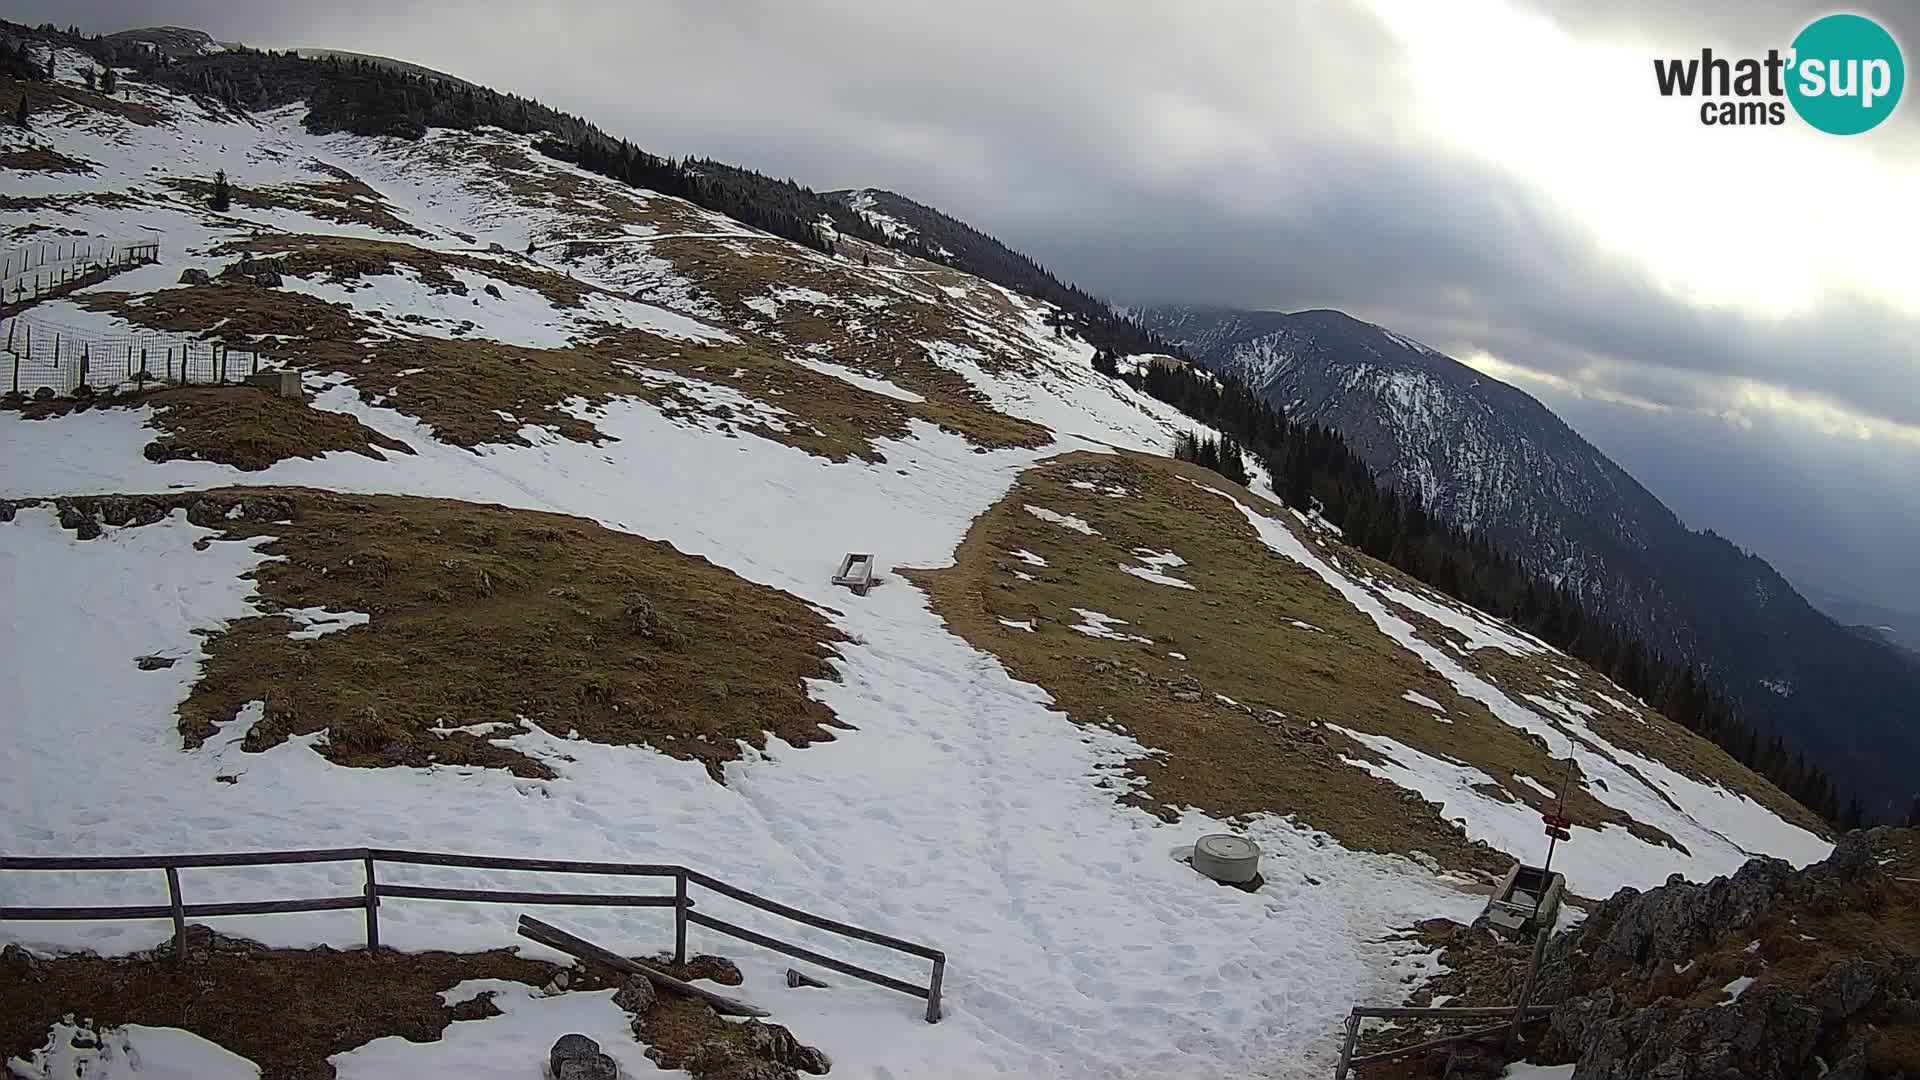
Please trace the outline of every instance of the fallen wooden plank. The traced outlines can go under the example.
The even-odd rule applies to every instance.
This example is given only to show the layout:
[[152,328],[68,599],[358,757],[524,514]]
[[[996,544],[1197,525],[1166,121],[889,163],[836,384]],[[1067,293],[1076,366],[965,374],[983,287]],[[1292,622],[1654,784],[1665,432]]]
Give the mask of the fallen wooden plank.
[[768,1017],[770,1013],[744,1002],[718,994],[672,976],[648,965],[626,958],[529,916],[521,915],[518,930],[520,935],[583,960],[601,963],[624,973],[643,976],[663,990],[701,999],[712,1005],[720,1015],[755,1017]]

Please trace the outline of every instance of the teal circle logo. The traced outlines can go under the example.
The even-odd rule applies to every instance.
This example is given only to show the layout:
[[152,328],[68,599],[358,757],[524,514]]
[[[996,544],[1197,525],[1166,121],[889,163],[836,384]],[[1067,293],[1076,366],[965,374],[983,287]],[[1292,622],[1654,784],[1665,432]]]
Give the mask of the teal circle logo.
[[1801,118],[1816,129],[1838,135],[1860,134],[1877,126],[1891,114],[1900,99],[1904,85],[1904,65],[1899,46],[1890,33],[1873,20],[1856,14],[1833,14],[1811,22],[1794,39],[1787,93],[1792,106]]

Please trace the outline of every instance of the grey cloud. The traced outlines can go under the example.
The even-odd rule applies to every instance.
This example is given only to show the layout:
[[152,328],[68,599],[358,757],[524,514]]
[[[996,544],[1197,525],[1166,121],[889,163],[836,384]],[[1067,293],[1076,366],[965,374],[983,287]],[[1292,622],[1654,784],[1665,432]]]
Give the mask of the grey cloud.
[[[1337,306],[1448,348],[1483,348],[1516,363],[1684,408],[1711,407],[1729,375],[1825,396],[1879,418],[1920,425],[1920,326],[1864,302],[1832,297],[1811,316],[1770,325],[1735,312],[1695,310],[1656,291],[1623,264],[1597,251],[1533,190],[1404,128],[1403,107],[1418,94],[1391,31],[1357,4],[970,3],[944,4],[614,2],[491,5],[486,15],[447,0],[231,3],[224,0],[28,0],[12,17],[74,22],[94,31],[161,22],[202,26],[217,36],[274,45],[317,44],[400,56],[572,110],[659,153],[711,155],[822,187],[888,186],[948,211],[1026,250],[1068,278],[1127,302],[1180,301],[1282,308]],[[1659,0],[1534,0],[1534,7],[1573,32],[1678,55],[1701,45],[1761,50],[1826,8],[1823,0],[1784,0],[1698,5]],[[1910,169],[1920,150],[1920,100],[1867,138],[1876,152]],[[1907,44],[1920,49],[1920,9],[1871,5]]]

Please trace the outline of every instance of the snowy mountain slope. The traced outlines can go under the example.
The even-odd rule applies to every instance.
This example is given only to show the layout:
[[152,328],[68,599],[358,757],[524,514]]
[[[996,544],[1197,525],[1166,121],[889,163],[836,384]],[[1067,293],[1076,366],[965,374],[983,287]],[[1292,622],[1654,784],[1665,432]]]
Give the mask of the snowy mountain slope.
[[1166,307],[1148,313],[1149,328],[1183,342],[1208,365],[1235,374],[1292,415],[1337,429],[1370,466],[1456,525],[1483,531],[1536,570],[1568,584],[1588,609],[1616,621],[1663,654],[1688,658],[1714,675],[1761,734],[1780,732],[1879,814],[1903,813],[1915,792],[1904,763],[1920,751],[1920,735],[1907,720],[1920,678],[1881,642],[1861,639],[1811,607],[1773,568],[1712,533],[1693,533],[1658,499],[1532,397],[1391,331],[1327,310],[1289,314]]
[[[946,1021],[927,1027],[910,998],[837,979],[829,992],[785,986],[786,958],[695,933],[695,945],[736,955],[754,999],[851,1074],[909,1076],[1318,1075],[1351,999],[1393,999],[1427,961],[1392,931],[1433,915],[1471,918],[1482,843],[1529,856],[1548,756],[1572,754],[1591,816],[1562,861],[1586,896],[1673,871],[1706,878],[1764,849],[1804,863],[1827,850],[1802,811],[1570,660],[1373,567],[1255,493],[1174,485],[1153,504],[1211,506],[1288,582],[1283,603],[1312,601],[1395,676],[1330,701],[1318,724],[1346,757],[1325,767],[1451,841],[1430,867],[1301,805],[1137,807],[1112,780],[1170,752],[1076,712],[1074,700],[969,633],[896,569],[956,567],[971,534],[1066,452],[1163,463],[1185,418],[1090,369],[1091,346],[1053,332],[1050,306],[946,268],[848,240],[833,259],[692,206],[549,161],[506,133],[437,131],[420,141],[307,134],[297,107],[243,118],[131,82],[132,116],[85,97],[4,137],[92,163],[91,173],[7,172],[0,229],[11,244],[45,234],[158,238],[163,260],[19,315],[86,335],[186,334],[259,345],[303,375],[313,416],[378,436],[364,453],[317,441],[291,420],[242,432],[254,456],[237,459],[232,430],[260,401],[253,390],[160,391],[81,409],[34,406],[1,414],[0,588],[11,611],[0,654],[11,703],[0,748],[0,850],[31,855],[385,844],[552,857],[683,862],[813,911],[937,945],[949,954]],[[358,717],[323,709],[324,730],[262,738],[281,701],[252,699],[196,746],[182,743],[181,712],[245,620],[282,612],[313,656],[397,631],[375,576],[352,611],[286,604],[273,521],[229,524],[293,486],[554,512],[655,541],[806,604],[831,625],[834,679],[808,680],[805,692],[847,727],[828,742],[737,747],[718,771],[640,740],[600,742],[531,721],[466,736],[539,764],[538,771],[430,762],[351,768],[330,758]],[[511,909],[395,903],[382,908],[382,938],[403,950],[514,944]],[[266,872],[188,871],[196,900],[354,891],[359,870],[321,865]],[[1267,885],[1254,895],[1215,887],[1170,856],[1202,833],[1233,828],[1263,844]],[[8,904],[151,903],[154,883],[124,875],[0,876]],[[8,924],[0,935],[39,947],[129,951],[163,939],[164,923]],[[506,1023],[528,1043],[565,1031],[567,1014],[515,1007],[413,1056],[419,1075],[463,1075],[466,1035]],[[358,914],[251,917],[232,929],[270,944],[355,943]],[[567,912],[569,927],[638,954],[665,940],[662,918],[602,908]],[[1202,582],[1227,560],[1208,532],[1168,528],[1154,573]],[[511,573],[478,576],[453,566],[436,611],[455,621],[519,587]],[[81,494],[182,495],[207,502],[133,525],[105,503],[37,503]],[[405,536],[397,516],[331,554],[333,565],[378,568]],[[181,271],[273,258],[283,284],[179,285]],[[856,598],[827,580],[845,551],[876,551],[888,581]],[[1078,606],[1129,620],[1141,638],[1163,632],[1102,579],[1088,579]],[[208,212],[193,185],[219,166],[238,187],[229,213]],[[1521,780],[1484,756],[1538,741],[1542,764]],[[803,932],[800,941],[893,972],[897,958]],[[1097,552],[1100,538],[1015,509],[1057,543]],[[419,882],[514,888],[498,874],[421,870]],[[1197,671],[1223,666],[1232,641],[1187,644]],[[1297,646],[1301,666],[1327,666],[1329,629]],[[1223,744],[1243,771],[1284,748]],[[480,711],[448,688],[448,733]],[[752,911],[716,900],[711,915],[764,928]],[[1461,738],[1405,693],[1444,703]],[[1482,656],[1524,653],[1525,678]],[[1118,573],[1139,588],[1181,592],[1150,577]]]

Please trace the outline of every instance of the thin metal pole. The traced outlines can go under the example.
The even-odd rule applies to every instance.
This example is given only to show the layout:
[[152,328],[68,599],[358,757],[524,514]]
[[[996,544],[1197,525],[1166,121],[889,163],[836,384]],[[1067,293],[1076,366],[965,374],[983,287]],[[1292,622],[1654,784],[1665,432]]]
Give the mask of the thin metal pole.
[[[1542,869],[1542,878],[1539,888],[1536,892],[1536,901],[1532,919],[1537,922],[1541,908],[1551,880],[1551,864],[1558,838],[1558,825],[1549,834],[1550,839],[1548,851]],[[1570,741],[1568,762],[1564,770],[1556,805],[1555,818],[1564,819],[1566,792],[1571,783],[1574,760],[1572,746]]]
[[165,872],[169,890],[169,898],[175,935],[175,958],[177,963],[184,964],[187,955],[186,932],[182,895],[177,867],[165,867]]
[[377,952],[380,947],[377,910],[379,905],[379,898],[376,887],[374,860],[369,854],[363,860],[365,876],[364,892],[367,948],[369,952]]

